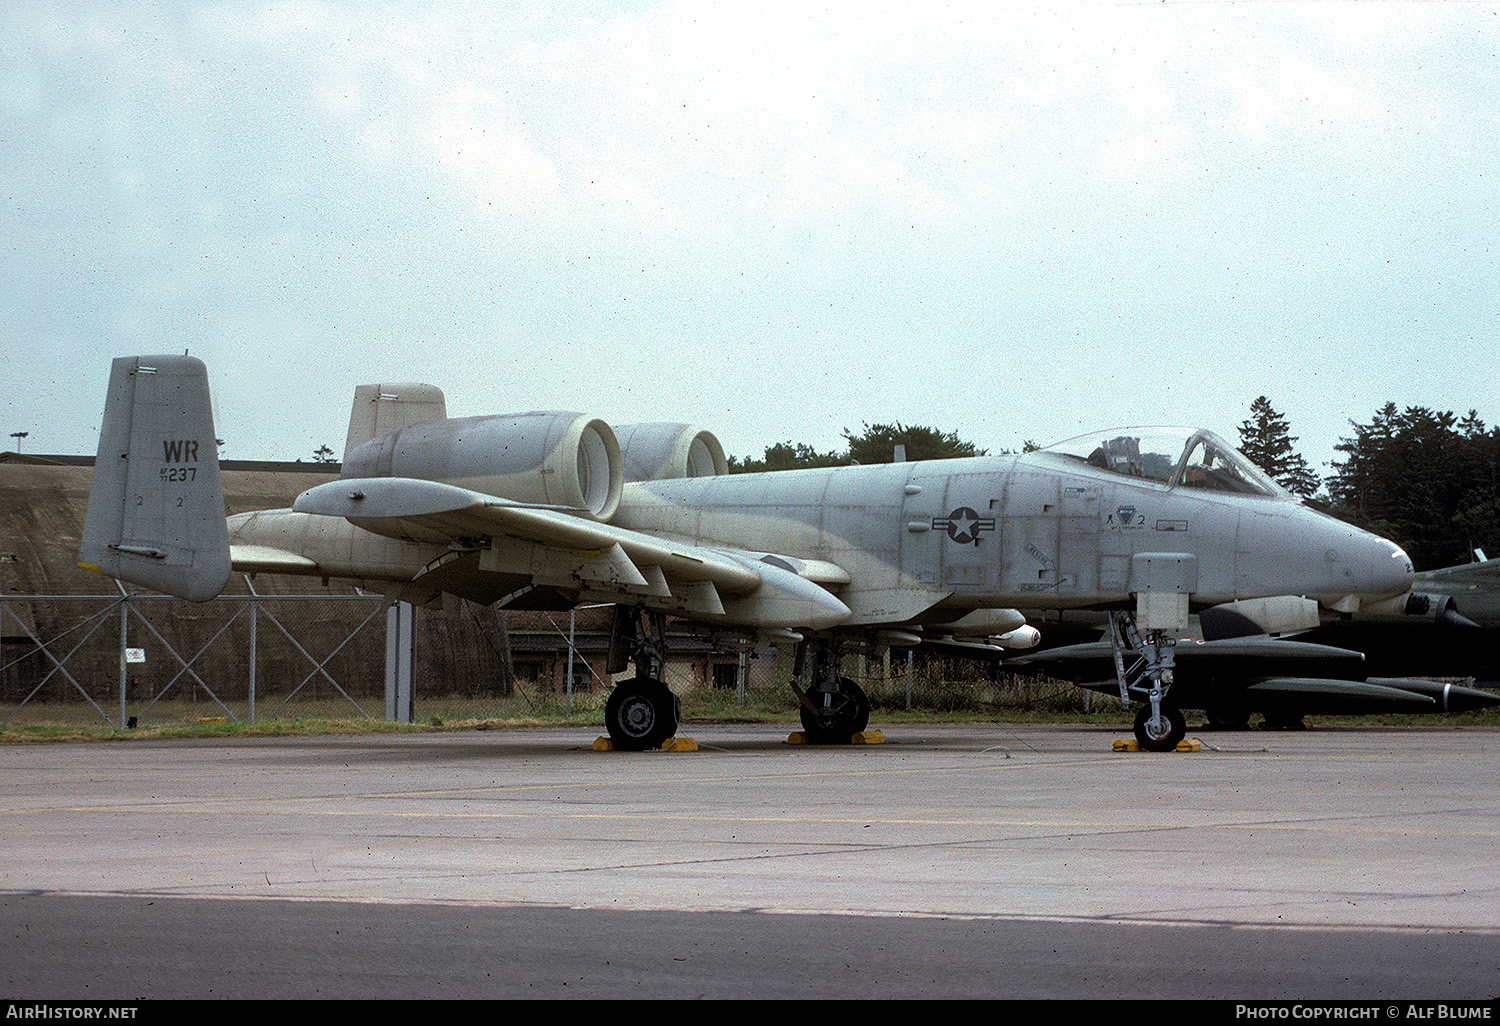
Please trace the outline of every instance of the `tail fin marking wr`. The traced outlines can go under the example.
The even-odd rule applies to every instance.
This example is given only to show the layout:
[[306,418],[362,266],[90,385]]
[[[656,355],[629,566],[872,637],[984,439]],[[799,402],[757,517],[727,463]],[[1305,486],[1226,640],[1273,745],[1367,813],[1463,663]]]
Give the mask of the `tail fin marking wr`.
[[206,368],[200,360],[184,356],[121,357],[113,361],[87,516],[79,554],[79,564],[113,577],[186,599],[204,601],[220,593],[228,580],[230,566],[225,514]]

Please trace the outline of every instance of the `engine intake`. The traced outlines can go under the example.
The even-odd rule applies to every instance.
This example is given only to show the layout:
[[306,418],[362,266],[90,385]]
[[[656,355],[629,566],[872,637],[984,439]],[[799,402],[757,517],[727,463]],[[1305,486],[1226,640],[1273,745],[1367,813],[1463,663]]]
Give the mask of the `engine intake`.
[[722,446],[713,434],[692,425],[673,423],[651,423],[625,426],[616,430],[624,465],[624,480],[628,482],[714,476],[727,474],[727,462]]

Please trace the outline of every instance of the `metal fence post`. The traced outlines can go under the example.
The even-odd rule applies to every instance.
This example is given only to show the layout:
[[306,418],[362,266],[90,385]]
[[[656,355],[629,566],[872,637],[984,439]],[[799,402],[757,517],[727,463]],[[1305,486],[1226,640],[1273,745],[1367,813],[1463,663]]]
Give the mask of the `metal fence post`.
[[413,716],[412,674],[414,634],[414,607],[408,602],[394,602],[387,611],[386,670],[386,718],[394,722],[411,723]]
[[570,611],[570,625],[568,639],[568,659],[565,683],[565,715],[571,716],[572,710],[574,675],[577,653],[575,645],[576,627],[576,608]]
[[119,714],[118,729],[125,730],[127,723],[127,702],[128,668],[127,658],[128,642],[128,604],[131,597],[122,594],[122,600],[120,606],[119,677]]
[[254,724],[256,720],[257,649],[259,608],[258,607],[258,597],[248,577],[245,577],[246,584],[250,591],[249,607],[250,619],[248,686],[248,702],[247,717],[249,723]]

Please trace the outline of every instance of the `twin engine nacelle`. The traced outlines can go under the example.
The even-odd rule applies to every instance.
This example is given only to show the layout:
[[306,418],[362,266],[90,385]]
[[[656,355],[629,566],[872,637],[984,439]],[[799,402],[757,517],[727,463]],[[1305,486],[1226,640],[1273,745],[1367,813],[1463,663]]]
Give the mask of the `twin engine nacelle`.
[[625,426],[616,430],[624,465],[625,482],[716,476],[727,474],[727,461],[721,444],[713,434],[689,425],[672,423],[655,423]]
[[728,471],[722,447],[713,434],[686,424],[648,424],[623,427],[618,433],[603,421],[576,413],[534,412],[414,423],[372,438],[346,454],[341,476],[346,479],[378,477],[409,478],[441,482],[522,503],[559,507],[581,512],[600,521],[608,521],[617,510],[624,482],[718,475]]

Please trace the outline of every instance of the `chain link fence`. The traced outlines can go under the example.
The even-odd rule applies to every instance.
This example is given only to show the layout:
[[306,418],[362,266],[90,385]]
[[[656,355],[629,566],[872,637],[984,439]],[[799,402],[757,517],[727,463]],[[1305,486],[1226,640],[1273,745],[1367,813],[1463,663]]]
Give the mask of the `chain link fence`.
[[[317,595],[257,594],[247,581],[242,591],[200,605],[153,595],[85,596],[7,596],[0,599],[0,725],[50,724],[124,727],[203,721],[246,722],[305,717],[378,720],[386,717],[386,600],[338,588]],[[413,667],[414,721],[600,722],[612,682],[606,671],[610,610],[607,606],[559,612],[504,613],[463,602],[446,611],[417,610]],[[863,687],[876,713],[903,711],[1007,716],[1095,711],[1110,701],[1061,683],[1013,677],[969,661],[928,659],[894,650],[880,657],[848,656],[842,673]],[[793,647],[788,644],[745,653],[692,634],[673,634],[669,628],[666,682],[682,700],[685,718],[797,719]]]

